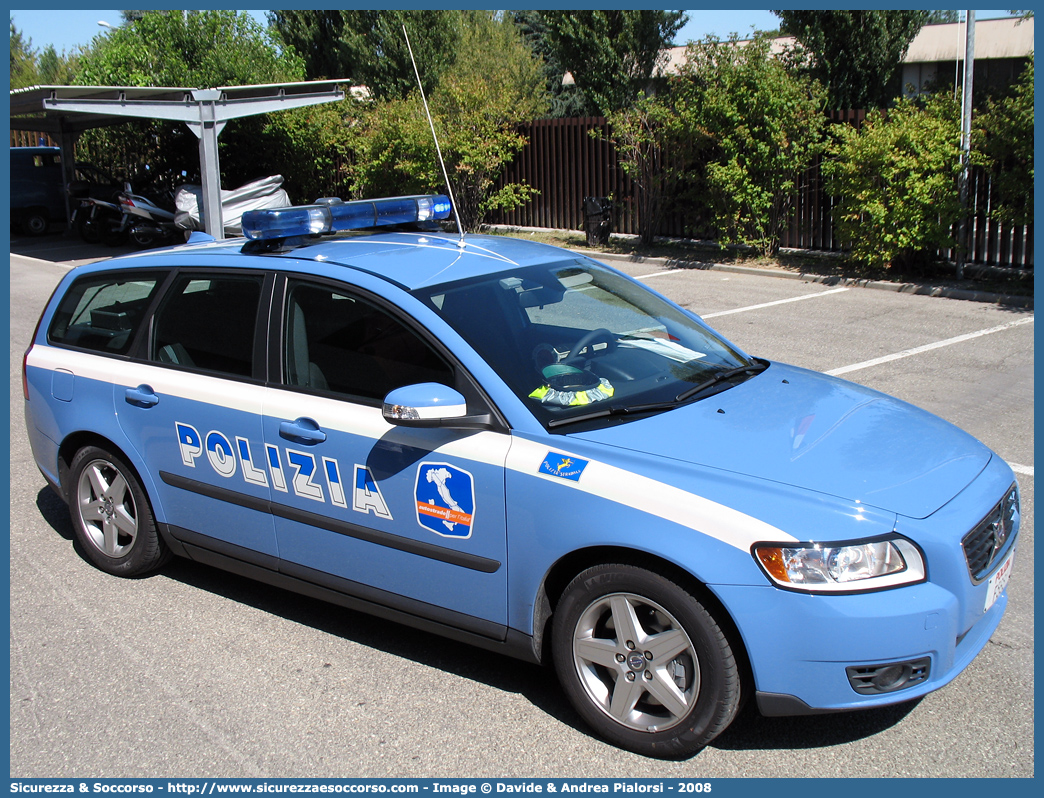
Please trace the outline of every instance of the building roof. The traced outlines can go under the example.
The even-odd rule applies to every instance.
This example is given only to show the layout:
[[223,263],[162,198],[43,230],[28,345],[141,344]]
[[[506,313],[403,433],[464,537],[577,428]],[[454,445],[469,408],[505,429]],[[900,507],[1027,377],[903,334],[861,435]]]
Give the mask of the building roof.
[[[976,20],[975,35],[975,59],[1028,58],[1034,51],[1034,18],[1013,18]],[[965,48],[965,34],[966,26],[963,22],[925,25],[912,42],[904,59],[905,64],[963,60]],[[686,46],[679,46],[667,50],[668,61],[656,73],[661,76],[678,74],[681,66],[685,62]],[[783,36],[772,40],[772,53],[777,54],[796,43],[795,37]],[[741,46],[748,40],[739,40]]]
[[[986,59],[1027,58],[1034,52],[1034,18],[1010,18],[975,20],[975,60]],[[926,25],[910,45],[903,63],[927,63],[945,61],[963,60],[965,48],[965,25],[961,23]]]

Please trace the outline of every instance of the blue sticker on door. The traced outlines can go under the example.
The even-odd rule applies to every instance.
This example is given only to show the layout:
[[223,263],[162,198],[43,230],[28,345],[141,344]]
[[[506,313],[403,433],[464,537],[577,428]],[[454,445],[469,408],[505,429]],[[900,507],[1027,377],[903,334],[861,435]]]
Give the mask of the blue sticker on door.
[[443,537],[467,538],[471,536],[475,506],[473,477],[470,473],[446,463],[424,462],[418,466],[415,494],[418,524]]

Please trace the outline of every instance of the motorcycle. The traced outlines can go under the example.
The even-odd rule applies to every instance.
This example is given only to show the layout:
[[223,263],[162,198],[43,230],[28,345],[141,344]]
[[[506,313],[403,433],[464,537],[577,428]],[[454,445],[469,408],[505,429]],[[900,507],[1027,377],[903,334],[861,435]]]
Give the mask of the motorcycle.
[[173,198],[169,191],[160,197],[134,193],[130,183],[126,183],[124,191],[117,196],[122,213],[122,227],[136,245],[145,248],[162,245],[182,243],[187,239],[185,230],[177,226],[174,221]]
[[126,242],[127,234],[123,224],[123,214],[119,205],[96,198],[86,197],[78,199],[78,205],[73,211],[72,222],[81,238],[88,243],[101,243],[111,246],[118,246]]
[[127,237],[123,227],[123,213],[118,204],[90,196],[90,184],[85,181],[74,181],[67,187],[73,206],[70,225],[86,243],[104,243],[111,246],[116,246],[125,242]]

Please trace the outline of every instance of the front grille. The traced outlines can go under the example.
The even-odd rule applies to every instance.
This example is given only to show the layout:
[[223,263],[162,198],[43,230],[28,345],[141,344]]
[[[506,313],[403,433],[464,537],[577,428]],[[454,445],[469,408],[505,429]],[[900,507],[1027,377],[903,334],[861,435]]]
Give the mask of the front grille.
[[1014,484],[1002,500],[995,506],[987,516],[962,539],[962,545],[972,580],[976,585],[985,579],[992,567],[1007,550],[1014,538],[1014,532],[1019,513],[1019,500],[1017,488]]

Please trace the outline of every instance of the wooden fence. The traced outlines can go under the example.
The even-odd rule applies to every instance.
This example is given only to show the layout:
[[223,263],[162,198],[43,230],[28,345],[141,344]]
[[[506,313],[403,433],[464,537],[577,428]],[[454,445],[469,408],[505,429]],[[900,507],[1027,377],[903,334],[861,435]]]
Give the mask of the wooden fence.
[[51,139],[48,134],[28,131],[16,130],[11,130],[11,147],[44,146],[58,146],[58,143]]
[[[615,147],[607,140],[608,124],[602,117],[536,120],[522,130],[529,142],[502,174],[501,183],[524,181],[541,192],[518,210],[493,214],[491,222],[517,226],[580,230],[583,226],[582,201],[584,197],[614,197],[614,231],[634,234],[638,233],[638,206],[636,186],[621,168]],[[968,264],[1028,268],[1033,267],[1033,225],[1009,225],[990,218],[989,213],[995,200],[991,177],[981,170],[972,169],[969,185],[969,218],[966,227]],[[812,167],[804,175],[789,225],[782,238],[782,246],[836,252],[842,248],[834,236],[831,215],[834,199],[825,191],[818,167]],[[666,210],[658,234],[675,237],[714,237],[702,208],[677,208]],[[55,145],[45,134],[11,130],[11,146],[35,146],[43,137],[48,145]],[[831,122],[860,125],[865,117],[864,111],[832,112]],[[951,260],[956,256],[952,249],[940,253]]]
[[[500,183],[523,181],[540,191],[532,200],[514,211],[496,213],[490,221],[514,226],[580,230],[583,226],[582,200],[589,195],[614,198],[614,232],[638,234],[637,194],[635,185],[620,167],[615,147],[605,138],[609,128],[604,117],[583,118],[538,120],[522,129],[529,142],[504,172]],[[973,169],[969,185],[968,264],[1033,268],[1033,225],[1005,225],[988,216],[994,194],[989,174]],[[806,171],[798,194],[794,199],[794,212],[782,239],[782,246],[837,252],[842,247],[834,235],[831,214],[834,200],[826,191],[817,165]],[[711,235],[698,208],[668,209],[660,223],[659,235],[680,237]],[[860,125],[866,116],[864,111],[832,112],[831,122]],[[955,252],[948,250],[940,254],[953,260]]]

